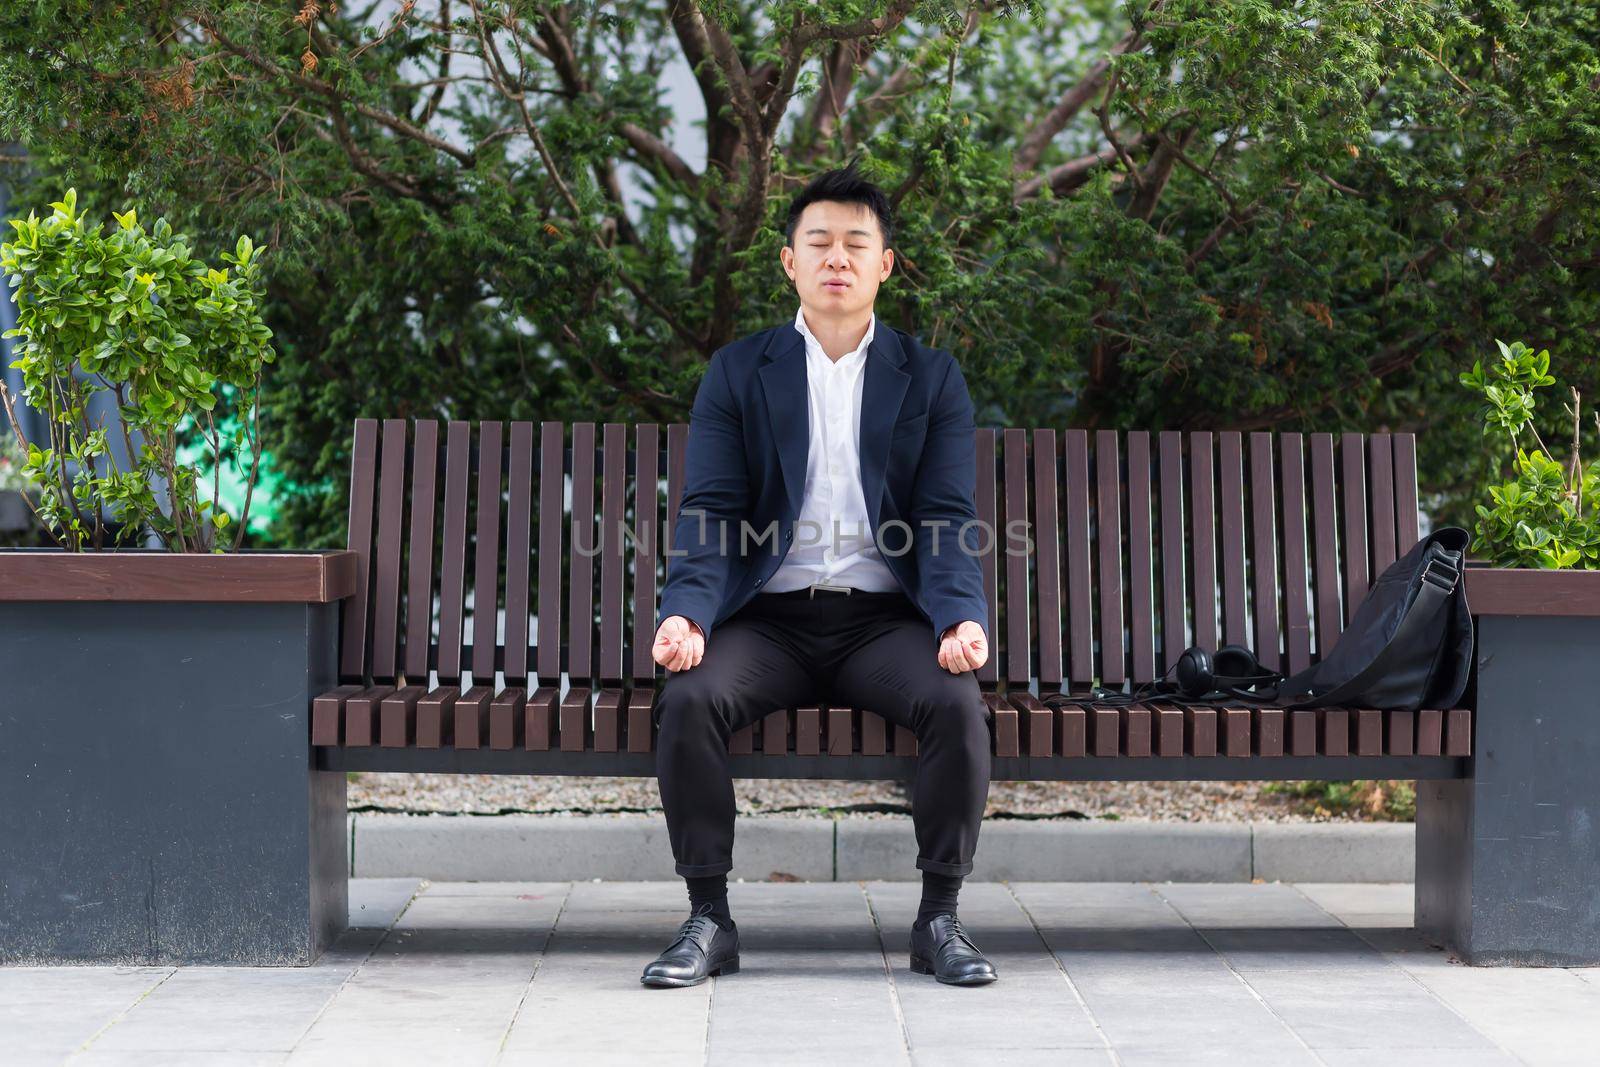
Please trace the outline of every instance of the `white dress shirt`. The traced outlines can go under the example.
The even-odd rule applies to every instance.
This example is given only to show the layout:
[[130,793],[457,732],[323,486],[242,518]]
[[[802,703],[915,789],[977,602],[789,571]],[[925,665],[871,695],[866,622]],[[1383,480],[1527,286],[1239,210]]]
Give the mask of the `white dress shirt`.
[[858,347],[835,361],[829,357],[807,325],[802,308],[797,311],[794,325],[805,341],[809,422],[809,441],[803,500],[792,547],[765,586],[770,593],[798,590],[818,582],[875,592],[893,591],[901,588],[875,544],[865,506],[860,470],[859,439],[865,364],[876,327],[875,313]]

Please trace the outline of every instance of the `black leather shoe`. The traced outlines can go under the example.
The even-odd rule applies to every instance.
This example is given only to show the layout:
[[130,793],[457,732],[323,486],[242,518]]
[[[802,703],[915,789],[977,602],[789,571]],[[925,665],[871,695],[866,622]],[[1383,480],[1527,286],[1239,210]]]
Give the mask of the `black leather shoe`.
[[957,917],[948,913],[940,913],[931,917],[923,929],[913,926],[911,934],[910,969],[915,973],[934,975],[939,983],[965,985],[986,984],[995,981],[998,976],[993,966],[965,933]]
[[674,940],[658,958],[646,966],[640,980],[644,985],[659,987],[681,987],[699,984],[709,976],[723,976],[737,973],[739,969],[739,942],[736,924],[724,931],[709,914],[709,906],[703,904],[700,910],[680,924]]

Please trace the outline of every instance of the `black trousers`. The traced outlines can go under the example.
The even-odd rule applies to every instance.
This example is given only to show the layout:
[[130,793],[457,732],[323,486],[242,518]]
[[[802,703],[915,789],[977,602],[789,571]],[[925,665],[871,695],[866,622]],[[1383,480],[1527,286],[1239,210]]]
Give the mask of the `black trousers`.
[[991,765],[990,714],[972,670],[954,674],[939,666],[931,625],[903,592],[817,592],[813,598],[803,591],[758,595],[713,630],[700,663],[687,671],[670,673],[657,700],[657,777],[677,872],[684,876],[716,875],[731,870],[736,807],[726,750],[732,733],[777,709],[819,703],[865,709],[912,730],[919,743],[912,809],[920,869],[948,875],[969,874],[987,796]]

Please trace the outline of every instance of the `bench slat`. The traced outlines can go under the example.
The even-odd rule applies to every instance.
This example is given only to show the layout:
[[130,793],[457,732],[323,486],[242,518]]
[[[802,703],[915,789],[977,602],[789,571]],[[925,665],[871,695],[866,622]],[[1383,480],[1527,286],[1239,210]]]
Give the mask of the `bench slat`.
[[627,560],[624,530],[627,481],[627,451],[626,428],[622,423],[608,422],[603,426],[601,520],[598,544],[601,558],[599,660],[596,670],[596,680],[605,683],[620,683],[624,676],[622,657],[625,573]]
[[[595,458],[596,436],[594,422],[577,422],[572,425],[572,450],[570,527],[571,547],[566,568],[567,583],[566,660],[570,679],[587,681],[593,677],[594,601],[594,556],[597,543],[595,520]],[[563,749],[567,749],[569,727],[563,714]]]
[[579,752],[592,750],[594,741],[590,707],[593,691],[587,686],[573,685],[561,700],[559,707],[559,747],[562,752]]
[[458,685],[442,685],[433,689],[419,699],[417,706],[417,734],[416,743],[418,748],[438,748],[453,744],[454,716],[454,705],[461,691]]
[[596,695],[593,714],[594,718],[593,730],[594,750],[598,752],[618,752],[621,746],[624,691],[617,687],[608,687],[600,690]]
[[563,516],[564,462],[564,432],[562,422],[546,421],[541,423],[539,505],[536,667],[538,681],[558,683],[561,672],[561,638],[564,520]]
[[1437,756],[1443,754],[1444,711],[1439,709],[1421,709],[1418,714],[1416,742],[1416,754],[1422,756]]
[[1037,595],[1038,677],[1042,691],[1058,689],[1063,679],[1062,596],[1060,573],[1060,530],[1057,512],[1057,459],[1055,430],[1037,428],[1033,433],[1033,518],[1035,533],[1034,566]]
[[1190,643],[1186,635],[1185,534],[1183,503],[1182,434],[1177,431],[1162,431],[1158,437],[1158,463],[1162,567],[1161,626],[1163,653],[1161,667],[1163,674],[1171,670]]
[[1285,728],[1286,714],[1283,708],[1257,707],[1254,710],[1254,740],[1253,751],[1257,756],[1277,757],[1285,754]]
[[1242,440],[1240,431],[1223,431],[1218,434],[1219,459],[1218,463],[1219,487],[1218,504],[1221,532],[1223,631],[1225,642],[1248,645],[1250,640],[1246,620],[1245,536]]
[[1134,431],[1127,435],[1127,493],[1129,560],[1129,632],[1133,683],[1142,684],[1157,678],[1154,640],[1153,549],[1150,436],[1148,432]]
[[990,656],[975,672],[978,682],[986,688],[993,688],[998,682],[1001,655],[1005,648],[1005,642],[999,630],[999,592],[997,519],[996,450],[995,432],[991,429],[978,429],[975,438],[976,468],[975,499],[975,514],[981,525],[977,532],[980,552],[978,560],[983,582],[988,619],[982,621],[990,648]]
[[474,688],[488,685],[491,697],[496,674],[497,628],[499,574],[501,570],[500,535],[500,502],[502,490],[502,457],[503,423],[496,421],[484,421],[479,426],[480,447],[476,488],[473,608],[471,671]]
[[378,519],[373,578],[374,601],[371,669],[375,680],[393,680],[396,675],[402,534],[402,521],[406,475],[405,460],[407,419],[384,419],[382,425],[378,498]]
[[652,685],[657,669],[652,653],[656,624],[658,590],[656,573],[660,535],[658,520],[660,449],[659,427],[653,423],[639,424],[635,429],[634,555],[633,642],[632,675],[636,684]]
[[1052,711],[1029,692],[1024,690],[1006,694],[1007,702],[1016,709],[1019,722],[1020,744],[1023,754],[1036,757],[1046,757],[1055,754],[1055,726]]
[[[506,576],[505,641],[504,675],[508,683],[526,683],[529,678],[529,620],[533,509],[534,435],[532,422],[519,420],[510,423],[510,455],[508,471],[508,503],[505,542]],[[522,714],[519,702],[513,720],[519,724],[512,732],[518,738],[513,744],[520,745]],[[521,693],[525,701],[525,687],[508,685],[503,695]],[[491,746],[495,735],[491,729]]]
[[441,681],[458,682],[462,674],[466,538],[469,479],[469,424],[461,420],[447,423],[443,550],[441,569],[439,649],[437,673]]
[[1254,624],[1254,640],[1251,646],[1261,664],[1269,670],[1280,670],[1279,639],[1279,592],[1274,459],[1270,432],[1252,432],[1249,437],[1252,597]]
[[1393,459],[1396,525],[1397,536],[1396,547],[1397,558],[1411,549],[1420,538],[1419,529],[1418,487],[1416,464],[1415,435],[1411,433],[1397,433],[1390,436]]
[[730,754],[739,755],[754,754],[755,724],[751,722],[733,733],[730,738],[729,749]]
[[861,751],[863,755],[878,756],[887,754],[887,723],[882,716],[870,711],[863,711],[861,723]]
[[[1004,496],[1002,528],[996,528],[1000,552],[1004,555],[1005,676],[1013,685],[1024,685],[1033,674],[1031,632],[1032,609],[1029,587],[1029,557],[1022,549],[1023,542],[1020,538],[1014,543],[1011,536],[1012,529],[1025,530],[1029,519],[1028,482],[1028,457],[1026,453],[1026,432],[1021,429],[1004,429],[1003,435]],[[998,658],[991,649],[991,660]]]
[[1218,578],[1214,524],[1214,468],[1212,432],[1198,431],[1189,435],[1191,520],[1189,525],[1192,566],[1193,643],[1215,652],[1220,643],[1217,607],[1214,591]]
[[312,746],[336,746],[344,743],[344,706],[348,698],[361,692],[367,687],[357,684],[347,683],[314,697],[312,707]]
[[1303,442],[1300,433],[1285,433],[1280,436],[1279,445],[1282,498],[1282,519],[1284,614],[1284,642],[1287,664],[1284,674],[1297,673],[1310,665],[1311,647],[1308,554],[1306,534],[1306,507]]
[[1092,657],[1093,623],[1090,580],[1089,489],[1087,430],[1069,429],[1063,433],[1064,461],[1064,507],[1063,552],[1067,561],[1067,622],[1069,638],[1069,681],[1086,686],[1092,682],[1096,673]]
[[1180,703],[1184,715],[1185,745],[1188,756],[1209,757],[1218,755],[1218,720],[1217,709],[1209,706]]
[[[634,753],[646,753],[654,750],[653,708],[657,691],[652,685],[632,687],[628,695],[626,730],[626,751]],[[649,609],[653,617],[653,607]]]
[[437,420],[417,420],[414,430],[410,496],[411,500],[407,571],[407,603],[404,668],[408,681],[426,686],[430,680],[429,658],[432,642],[432,612],[434,600],[435,554],[435,529],[439,428]]
[[1133,758],[1144,758],[1152,755],[1152,716],[1149,708],[1142,705],[1131,705],[1121,709],[1120,719],[1121,727],[1121,755]]
[[407,747],[415,743],[416,732],[416,708],[418,702],[428,689],[425,685],[407,684],[381,700],[379,707],[379,742],[382,747]]
[[1367,463],[1365,436],[1358,433],[1343,433],[1340,439],[1341,480],[1339,488],[1342,499],[1342,543],[1344,559],[1345,583],[1344,617],[1346,621],[1366,594],[1369,586],[1369,575],[1367,499],[1365,474]]
[[549,751],[559,747],[559,711],[558,707],[559,691],[556,686],[539,686],[528,698],[524,708],[526,749],[530,751]]
[[395,686],[387,684],[379,684],[363,690],[347,699],[344,706],[345,720],[345,745],[353,747],[369,747],[375,744],[375,725],[379,705],[382,699],[394,692]]
[[1367,438],[1371,492],[1371,572],[1374,577],[1380,574],[1396,560],[1396,543],[1394,465],[1391,434],[1375,433]]
[[982,696],[989,709],[992,720],[993,754],[1002,757],[1014,757],[1021,755],[1021,736],[1018,712],[1000,695],[993,691],[983,691]]
[[1396,709],[1385,712],[1384,743],[1384,750],[1388,755],[1409,756],[1414,754],[1415,744],[1416,712]]
[[494,694],[494,687],[487,685],[475,684],[460,695],[453,705],[453,746],[458,749],[477,749],[487,746],[489,739],[489,706]]
[[341,640],[340,679],[347,682],[364,682],[368,665],[367,650],[368,601],[372,556],[373,511],[376,479],[378,420],[358,417],[354,422],[351,456],[351,474],[347,529],[347,548],[357,554],[356,582],[353,594],[343,605],[341,613]]
[[1182,709],[1162,702],[1149,704],[1154,720],[1154,744],[1155,754],[1162,757],[1178,757],[1184,755],[1184,715]]
[[826,751],[832,756],[844,756],[853,755],[855,748],[855,712],[852,708],[828,706],[826,721]]
[[[525,710],[528,690],[521,686],[510,686],[495,695],[490,705],[489,748],[496,750],[511,750],[523,747],[525,734]],[[516,435],[514,430],[513,441]]]
[[1313,579],[1315,588],[1316,620],[1316,660],[1320,661],[1329,653],[1342,627],[1339,599],[1339,580],[1336,541],[1337,516],[1335,508],[1332,434],[1314,432],[1310,437],[1310,465],[1312,504],[1312,543],[1314,547]]
[[1120,500],[1122,495],[1118,433],[1113,430],[1096,431],[1095,445],[1096,491],[1095,529],[1099,552],[1097,561],[1100,655],[1100,673],[1102,684],[1115,687],[1127,680],[1124,640],[1122,593],[1121,516]]
[[802,756],[816,756],[822,752],[822,708],[813,705],[795,708],[795,754]]
[[761,723],[762,732],[761,743],[762,754],[772,756],[786,755],[789,751],[789,725],[790,717],[787,709],[780,709],[769,713],[762,718]]

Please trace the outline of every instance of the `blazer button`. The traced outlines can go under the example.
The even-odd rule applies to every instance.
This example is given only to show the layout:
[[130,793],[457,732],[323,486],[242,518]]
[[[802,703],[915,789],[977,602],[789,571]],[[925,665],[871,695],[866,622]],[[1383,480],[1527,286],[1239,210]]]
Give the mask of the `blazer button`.
[[763,584],[764,579],[759,579],[754,583],[756,588]]
[[785,540],[792,540],[793,532],[794,531],[790,530],[785,532]]

